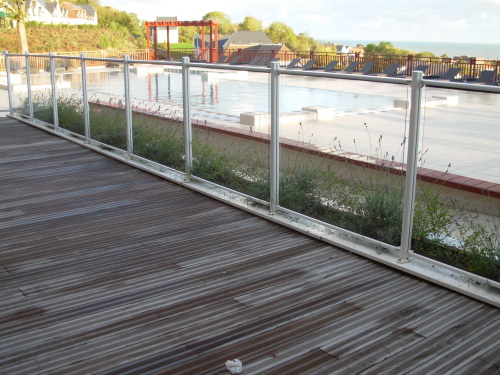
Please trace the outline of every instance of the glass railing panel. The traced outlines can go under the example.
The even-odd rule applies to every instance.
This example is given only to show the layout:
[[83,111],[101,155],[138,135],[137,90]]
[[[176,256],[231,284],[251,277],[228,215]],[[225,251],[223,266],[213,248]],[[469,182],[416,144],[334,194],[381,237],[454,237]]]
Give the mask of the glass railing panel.
[[130,72],[130,87],[133,118],[134,154],[180,171],[184,171],[184,138],[182,90],[181,67],[169,65],[134,64]]
[[[87,83],[89,110],[90,134],[91,139],[123,150],[127,150],[126,112],[125,89],[125,85],[123,69],[123,64],[114,62],[109,62],[104,66],[87,68]],[[93,66],[90,61],[89,65]]]
[[74,58],[66,58],[58,57],[54,59],[57,101],[57,110],[59,127],[83,136],[85,134],[84,121],[84,107],[82,85],[81,60]]
[[31,88],[32,86],[33,117],[38,120],[51,124],[54,123],[53,109],[52,94],[53,96],[50,74],[50,67],[49,69],[50,60],[48,56],[38,57],[30,56]]
[[329,78],[318,78],[283,75],[281,82],[280,118],[281,154],[280,206],[379,241],[393,245],[400,245],[404,180],[401,170],[405,162],[405,139],[407,131],[408,111],[399,104],[399,100],[408,100],[410,92],[406,84],[390,84]]
[[21,115],[29,116],[29,110],[28,93],[26,75],[26,63],[25,56],[8,56],[9,63],[10,67],[10,79],[12,92],[13,108],[14,112]]
[[419,147],[419,172],[417,184],[416,212],[413,224],[413,248],[417,253],[500,282],[500,162],[500,94],[432,88],[428,88],[424,90],[421,118],[422,125]]
[[265,201],[269,201],[269,131],[270,127],[269,102],[269,74],[257,72],[207,69],[191,69],[191,113],[193,128],[193,175]]

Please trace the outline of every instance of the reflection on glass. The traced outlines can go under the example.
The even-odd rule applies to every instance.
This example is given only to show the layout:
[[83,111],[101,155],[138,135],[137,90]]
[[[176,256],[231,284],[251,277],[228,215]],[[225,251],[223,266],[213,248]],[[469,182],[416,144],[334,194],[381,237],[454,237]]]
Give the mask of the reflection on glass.
[[425,93],[426,106],[423,111],[421,140],[419,152],[421,156],[417,189],[416,213],[413,228],[413,248],[416,252],[454,266],[500,282],[500,196],[497,188],[500,181],[500,135],[498,123],[500,116],[500,95],[496,94],[428,88]]

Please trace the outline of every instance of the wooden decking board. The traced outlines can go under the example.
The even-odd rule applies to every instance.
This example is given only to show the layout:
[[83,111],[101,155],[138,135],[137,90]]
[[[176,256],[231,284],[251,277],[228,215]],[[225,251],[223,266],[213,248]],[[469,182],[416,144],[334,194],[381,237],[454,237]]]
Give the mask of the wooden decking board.
[[[17,370],[30,371],[37,365],[38,358],[43,358],[46,370],[60,367],[69,362],[76,362],[83,357],[88,358],[109,353],[128,346],[132,341],[139,351],[144,347],[141,342],[154,341],[155,337],[159,337],[157,344],[161,346],[168,334],[175,331],[180,327],[186,327],[190,325],[202,323],[213,318],[213,314],[225,315],[233,311],[237,311],[243,307],[233,301],[224,301],[214,305],[209,309],[200,309],[186,312],[182,315],[174,317],[167,317],[152,313],[134,322],[130,318],[130,324],[126,325],[123,324],[112,326],[82,330],[77,333],[63,331],[55,338],[45,339],[41,334],[37,340],[30,340],[28,335],[19,350],[13,348],[8,352],[9,356],[2,365],[16,366]],[[26,350],[30,351],[32,358],[24,361],[22,353]],[[97,354],[95,347],[101,348]],[[65,354],[61,360],[61,352]]]
[[[305,291],[309,286],[314,286],[314,292],[318,295],[332,291],[331,277],[336,274],[335,289],[340,289],[342,284],[347,285],[349,283],[354,284],[359,281],[368,279],[373,280],[369,270],[365,278],[360,278],[360,274],[356,274],[351,282],[351,277],[357,267],[357,262],[351,258],[351,263],[344,261],[340,257],[333,260],[337,262],[334,266],[325,263],[324,257],[315,268],[315,275],[310,275],[300,284],[289,284],[272,286],[263,290],[256,291],[243,295],[237,297],[237,300],[248,306],[265,303],[271,300],[286,297],[291,298],[295,293]],[[345,274],[346,278],[340,278],[341,274]],[[385,278],[381,278],[387,283],[389,281]],[[372,281],[377,283],[377,280]]]
[[[395,308],[405,307],[407,304],[400,302],[401,303],[387,304],[375,303],[371,306],[364,309],[354,315],[333,323],[315,331],[306,332],[301,336],[279,344],[273,348],[273,356],[259,356],[252,353],[249,357],[250,362],[249,369],[251,373],[257,373],[262,370],[272,368],[277,365],[284,363],[306,352],[313,347],[321,347],[323,345],[353,334],[361,330],[367,330],[375,324],[377,320],[375,316],[383,316],[390,315]],[[421,284],[416,283],[413,288],[408,288],[403,294],[409,295],[420,294],[425,304],[425,287]],[[359,295],[354,295],[346,299],[351,303],[363,298],[368,293],[363,293]],[[383,291],[388,295],[394,294],[394,290],[398,291],[398,284],[393,284],[393,291]],[[444,293],[440,293],[435,296],[440,297]],[[365,356],[372,353],[366,352]]]
[[[229,321],[226,319],[225,319],[221,322],[223,326],[225,326],[229,325]],[[237,321],[242,319],[242,316],[240,312],[236,317]],[[352,288],[357,290],[356,291],[357,293],[361,292],[358,290],[360,288]],[[113,339],[113,344],[114,342],[116,346],[117,344],[116,339]],[[136,316],[135,318],[134,316],[134,321],[137,320]],[[128,340],[130,340],[130,337],[125,338]],[[373,289],[373,286],[370,288]],[[162,341],[163,343],[163,340]]]
[[223,374],[226,359],[242,358],[246,374],[308,374],[410,372],[498,373],[500,352],[498,332],[500,327],[498,309],[402,274],[231,207],[11,119],[0,119],[0,305],[0,373],[13,374],[59,373],[64,374]]
[[[265,342],[265,338],[274,342],[281,331],[283,336],[276,341],[281,345],[291,340],[296,336],[301,336],[303,328],[309,324],[321,326],[324,318],[328,319],[326,311],[323,307],[334,304],[337,312],[343,306],[343,302],[338,298],[331,298],[330,302],[327,295],[323,301],[324,305],[321,305],[320,301],[314,300],[315,305],[308,307],[311,310],[305,315],[299,315],[297,320],[289,323],[284,326],[280,325],[274,329],[258,335],[254,335],[254,338],[246,339],[238,339],[245,330],[245,326],[238,325],[234,327],[233,333],[222,331],[220,337],[222,341],[220,347],[214,351],[207,348],[208,352],[204,353],[204,360],[212,357],[223,356],[226,351],[233,351],[232,347],[238,347],[247,348],[251,353],[252,351],[250,346],[253,339],[256,345],[262,346]],[[360,288],[353,287],[351,290],[357,295],[366,293],[374,289],[372,287],[364,291]],[[206,337],[205,342],[209,345],[216,345],[218,340],[213,337]],[[236,340],[236,343],[232,342],[228,348],[224,341]],[[301,312],[296,305],[291,308],[295,312]],[[248,325],[250,330],[254,329],[254,326]],[[266,320],[272,318],[266,316]],[[276,316],[281,315],[278,311]],[[176,369],[173,373],[181,369]],[[264,353],[263,356],[269,356]],[[193,344],[189,344],[191,348]]]
[[446,327],[460,321],[471,313],[483,308],[483,305],[473,300],[462,301],[457,307],[452,309],[444,314],[437,313],[426,319],[414,323],[409,327],[415,332],[426,337],[428,337],[436,334]]
[[[181,271],[186,277],[186,283],[190,284],[194,283],[193,282],[192,276],[197,273],[193,270],[178,271],[174,277],[177,283],[176,287],[180,286],[179,282],[181,281]],[[55,294],[49,295],[49,301],[58,301],[58,293]],[[112,295],[116,295],[120,292],[116,287],[113,291],[109,291],[108,294]],[[143,289],[140,289],[140,283],[133,284],[135,288],[130,290],[135,290],[143,291]],[[162,275],[160,274],[153,275],[157,284],[162,281],[157,277]],[[78,299],[79,303],[83,303],[84,300]],[[33,298],[33,301],[37,301],[37,298]],[[42,300],[46,296],[41,296]],[[105,297],[102,294],[100,298]],[[97,285],[95,290],[98,290]],[[240,277],[244,275],[240,274]],[[138,282],[140,279],[138,276]],[[148,283],[152,283],[149,280]],[[82,298],[86,298],[83,295]],[[197,291],[199,290],[197,286]],[[103,290],[107,291],[108,289]],[[92,297],[95,298],[96,296]],[[63,306],[59,307],[60,308]]]
[[366,345],[363,349],[355,351],[348,356],[342,358],[333,364],[327,364],[320,369],[311,373],[311,375],[327,375],[331,374],[340,375],[345,375],[356,374],[370,367],[375,363],[379,363],[385,359],[405,349],[410,347],[416,343],[421,342],[425,338],[403,328],[392,331],[390,334],[375,341],[369,345]]
[[[378,374],[386,372],[408,372],[434,360],[436,357],[443,358],[447,357],[440,354],[446,353],[450,350],[455,350],[468,337],[473,336],[478,332],[492,324],[491,319],[499,318],[497,309],[486,306],[481,309],[476,311],[461,319],[459,323],[453,324],[440,332],[417,343],[411,347],[402,351],[380,363],[371,367],[364,373],[369,374]],[[485,320],[478,320],[478,316],[490,316]],[[468,358],[462,358],[465,364],[471,359]],[[482,311],[484,309],[489,311]]]
[[467,364],[465,366],[463,363],[459,364],[454,370],[453,368],[453,373],[459,375],[467,375],[471,374],[478,375],[483,375],[500,374],[500,360],[497,349],[493,344],[493,348],[480,355],[480,356],[473,359]]
[[309,315],[283,325],[280,325],[270,330],[265,331],[258,335],[245,335],[245,331],[241,332],[239,340],[235,341],[233,337],[227,338],[229,342],[225,345],[213,349],[193,360],[188,363],[181,363],[176,366],[169,367],[160,373],[171,374],[188,374],[199,373],[208,368],[213,368],[220,362],[222,358],[231,358],[232,353],[235,358],[240,358],[249,352],[258,353],[269,352],[273,346],[288,339],[300,334],[304,329],[315,329],[330,322],[339,320],[346,316],[354,314],[359,310],[347,303],[342,304],[337,305],[335,310],[321,311],[321,314]]
[[[373,342],[383,339],[386,334],[390,334],[392,330],[405,329],[411,332],[416,332],[410,327],[415,322],[419,322],[428,318],[432,318],[439,314],[441,315],[448,314],[454,309],[459,309],[461,306],[453,300],[449,299],[445,296],[438,294],[425,299],[420,300],[406,306],[394,305],[393,310],[381,315],[376,315],[369,326],[363,327],[361,324],[357,330],[351,330],[348,335],[340,335],[333,341],[320,348],[338,358],[342,358],[348,355],[353,351],[363,350],[363,346],[369,345]],[[426,338],[423,335],[416,333],[420,336]],[[470,312],[475,310],[469,310]]]
[[[131,362],[123,366],[116,366],[116,368],[100,373],[103,375],[118,375],[141,374],[147,374],[160,368],[167,366],[171,366],[190,359],[197,359],[197,355],[192,352],[188,347],[182,346],[157,353],[156,355],[150,357],[146,360],[143,360]],[[64,369],[60,374],[65,374]]]
[[[104,312],[118,307],[125,306],[133,302],[138,303],[149,298],[161,296],[169,291],[179,288],[186,287],[187,282],[185,281],[180,283],[158,284],[145,289],[133,291],[101,300],[98,299],[87,303],[75,306],[62,310],[58,310],[48,313],[43,310],[43,314],[37,316],[27,321],[17,321],[7,322],[0,325],[1,330],[0,337],[7,337],[38,327],[43,327],[52,325],[60,322],[89,316],[100,312]],[[169,313],[173,315],[181,312],[185,309],[215,303],[240,292],[246,292],[257,288],[261,288],[274,283],[296,278],[300,271],[288,271],[286,272],[281,272],[250,281],[240,285],[228,286],[227,288],[209,292],[201,296],[197,296],[194,289],[191,298],[173,304],[168,307]]]
[[[427,374],[432,371],[448,372],[453,373],[457,366],[461,367],[465,358],[472,358],[479,357],[493,348],[500,342],[500,322],[495,322],[478,331],[473,331],[463,337],[460,343],[457,347],[449,348],[445,351],[409,373],[409,375],[422,375]],[[500,359],[497,357],[494,361],[489,361],[490,365],[499,367]]]
[[260,372],[260,375],[280,375],[284,374],[291,375],[310,374],[317,369],[329,364],[335,363],[338,359],[319,349],[314,349],[300,356],[298,356],[292,360],[281,365],[276,366],[269,370]]
[[[443,296],[438,296],[432,299],[424,301],[425,307],[423,308],[417,306],[404,309],[388,315],[387,317],[375,322],[373,326],[363,330],[359,330],[355,335],[351,335],[345,336],[333,344],[330,344],[321,348],[340,360],[335,365],[342,369],[337,371],[334,367],[328,365],[318,371],[317,374],[326,374],[333,373],[344,374],[357,373],[398,353],[425,339],[425,337],[416,333],[408,327],[408,322],[414,321],[433,314],[433,310],[428,305],[439,304]],[[437,367],[429,367],[425,373],[429,373]],[[398,315],[403,316],[403,319],[394,319]],[[458,308],[457,303],[453,308]]]

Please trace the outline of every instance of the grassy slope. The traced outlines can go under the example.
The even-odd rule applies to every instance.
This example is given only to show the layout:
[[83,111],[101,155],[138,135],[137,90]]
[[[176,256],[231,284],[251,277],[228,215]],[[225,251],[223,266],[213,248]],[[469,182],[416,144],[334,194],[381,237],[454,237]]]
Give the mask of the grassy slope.
[[[93,51],[101,49],[128,49],[145,48],[145,46],[137,46],[133,37],[125,34],[121,31],[94,27],[81,28],[64,26],[54,26],[50,27],[31,27],[27,28],[27,34],[30,53],[38,53],[54,51],[63,51],[67,52],[76,51]],[[20,53],[20,45],[18,33],[15,29],[8,30],[2,29],[0,32],[0,50],[3,51],[7,50],[12,53]]]

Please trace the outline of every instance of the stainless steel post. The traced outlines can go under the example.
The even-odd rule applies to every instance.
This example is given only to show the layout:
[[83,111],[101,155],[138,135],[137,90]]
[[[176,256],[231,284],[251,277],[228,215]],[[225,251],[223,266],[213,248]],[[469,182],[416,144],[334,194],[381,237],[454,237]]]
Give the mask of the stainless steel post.
[[26,70],[27,91],[28,98],[29,112],[29,119],[32,120],[34,116],[33,111],[32,91],[31,86],[31,80],[30,63],[29,52],[27,51],[25,52]]
[[192,165],[192,134],[191,119],[190,96],[190,79],[189,64],[190,60],[189,57],[182,57],[182,81],[183,103],[183,117],[184,129],[185,151],[185,181],[190,181],[191,177]]
[[270,84],[271,86],[270,95],[271,109],[270,107],[271,115],[271,131],[270,154],[270,213],[273,214],[277,212],[277,207],[279,204],[279,151],[279,98],[279,75],[278,70],[279,66],[279,62],[276,61],[271,63],[271,80]]
[[85,143],[89,143],[91,138],[90,127],[90,118],[89,109],[88,96],[87,87],[86,64],[86,54],[81,52],[81,67],[82,83],[83,105],[84,126],[85,138]]
[[418,71],[414,71],[412,75],[411,90],[411,96],[410,119],[408,137],[407,163],[404,194],[403,215],[400,253],[400,257],[398,261],[403,263],[411,260],[410,254],[413,220],[415,201],[416,183],[418,156],[418,142],[420,126],[421,101],[423,82],[423,72]]
[[14,107],[13,96],[13,89],[11,81],[10,63],[9,52],[5,50],[5,61],[6,67],[7,87],[8,92],[9,110],[9,114],[12,116],[14,114],[14,110],[13,105]]
[[54,131],[58,131],[59,127],[58,115],[57,100],[57,87],[56,83],[55,70],[54,53],[50,51],[49,56],[49,66],[51,83],[52,93],[53,120],[54,130]]
[[130,76],[129,55],[124,55],[124,67],[123,65],[124,73],[125,111],[126,113],[126,123],[127,145],[127,158],[130,159],[133,153],[133,143],[132,120],[132,112],[130,92]]

